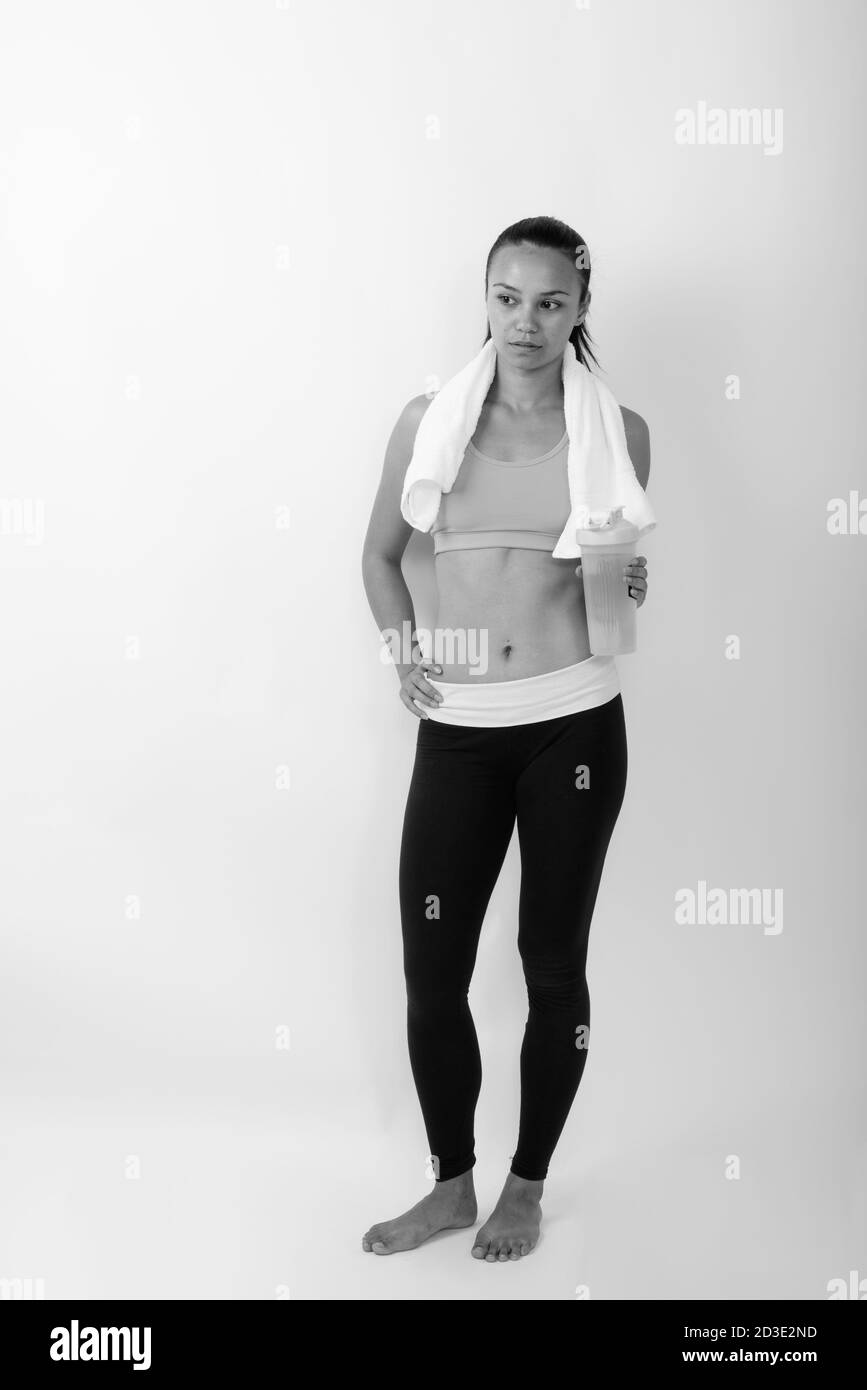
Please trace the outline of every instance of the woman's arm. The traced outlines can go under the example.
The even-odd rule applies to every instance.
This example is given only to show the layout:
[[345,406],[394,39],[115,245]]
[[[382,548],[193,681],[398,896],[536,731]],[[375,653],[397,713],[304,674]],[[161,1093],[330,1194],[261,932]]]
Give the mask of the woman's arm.
[[[401,560],[413,529],[403,518],[400,507],[404,479],[412,456],[418,426],[431,400],[421,394],[408,402],[395,425],[387,445],[381,478],[373,506],[363,548],[362,571],[366,594],[380,633],[390,628],[402,634],[405,621],[414,629],[414,617],[411,597],[401,571]],[[397,657],[404,653],[395,652],[395,666],[401,683],[412,668],[412,663],[398,662]]]
[[[648,426],[641,416],[625,407],[620,407],[623,418],[628,451],[638,482],[646,493],[650,466],[650,443]],[[644,556],[637,556],[625,568],[624,577],[626,582],[632,586],[628,591],[640,607],[645,600],[647,593],[647,575],[646,560]]]
[[621,413],[623,418],[628,452],[641,488],[646,492],[650,466],[650,447],[649,430],[645,421],[638,413],[621,406]]

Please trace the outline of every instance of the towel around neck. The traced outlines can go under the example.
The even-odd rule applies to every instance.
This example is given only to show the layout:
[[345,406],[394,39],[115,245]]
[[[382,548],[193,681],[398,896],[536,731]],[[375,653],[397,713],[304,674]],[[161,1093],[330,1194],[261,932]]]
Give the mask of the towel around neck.
[[[655,514],[636,476],[628,451],[621,410],[611,390],[579,362],[572,343],[567,341],[562,363],[565,423],[569,441],[567,463],[571,513],[553,551],[553,558],[573,558],[581,555],[576,532],[589,523],[603,524],[614,507],[622,508],[623,516],[643,534],[657,526]],[[413,454],[404,479],[401,501],[402,516],[415,528],[427,533],[436,518],[442,494],[452,489],[468,445],[476,428],[496,370],[497,354],[492,338],[488,340],[478,354],[440,388],[418,425]]]

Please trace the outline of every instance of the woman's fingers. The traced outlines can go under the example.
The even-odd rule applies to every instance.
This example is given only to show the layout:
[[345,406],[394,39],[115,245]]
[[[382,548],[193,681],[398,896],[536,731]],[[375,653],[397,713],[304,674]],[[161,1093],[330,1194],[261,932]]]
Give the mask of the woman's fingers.
[[646,563],[646,557],[638,556],[624,566],[623,577],[623,582],[627,585],[629,594],[640,608],[646,597],[647,587],[646,578],[647,574]]
[[400,688],[400,698],[403,704],[417,717],[423,719],[428,719],[429,715],[413,702],[409,695],[403,687]]
[[624,566],[623,577],[624,582],[635,588],[646,590],[647,571],[644,557],[638,557]]
[[441,674],[442,668],[431,659],[423,658],[416,665],[416,669],[409,675],[409,683],[415,687],[415,691],[419,692],[418,698],[424,697],[427,704],[435,707],[442,701],[442,697],[436,690],[424,677],[424,671],[431,671]]
[[639,577],[624,577],[628,585],[628,594],[636,603],[639,608],[645,600],[647,587],[646,582]]
[[442,702],[442,696],[420,675],[416,674],[410,677],[413,698],[422,700],[429,706],[436,707]]
[[430,659],[422,658],[417,662],[415,667],[405,679],[400,688],[400,699],[418,717],[427,719],[429,715],[425,712],[425,708],[437,708],[444,697],[423,677],[425,669],[441,673],[442,668]]

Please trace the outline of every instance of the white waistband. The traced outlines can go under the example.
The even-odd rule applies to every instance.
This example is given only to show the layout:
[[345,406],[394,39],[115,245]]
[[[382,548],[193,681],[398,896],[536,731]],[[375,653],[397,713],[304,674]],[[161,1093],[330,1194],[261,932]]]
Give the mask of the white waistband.
[[606,703],[621,691],[619,677],[614,656],[591,656],[576,664],[538,675],[504,682],[442,682],[427,674],[426,678],[445,698],[436,710],[425,706],[430,718],[438,722],[469,726],[488,727],[518,725],[561,717]]

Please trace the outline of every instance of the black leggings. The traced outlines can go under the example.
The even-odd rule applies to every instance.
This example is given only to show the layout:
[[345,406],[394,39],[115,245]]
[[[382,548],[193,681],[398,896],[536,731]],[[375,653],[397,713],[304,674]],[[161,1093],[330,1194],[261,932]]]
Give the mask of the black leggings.
[[622,696],[577,713],[528,724],[487,728],[458,726],[432,719],[420,721],[414,766],[404,820],[399,876],[410,1060],[438,1182],[447,1181],[475,1165],[474,1115],[481,1084],[481,1058],[467,998],[483,919],[517,820],[521,862],[518,945],[528,991],[529,1009],[520,1058],[521,1097],[519,1135],[510,1171],[527,1180],[543,1179],[578,1088],[586,1060],[590,1013],[585,968],[590,924],[609,841],[626,792],[627,748]]

